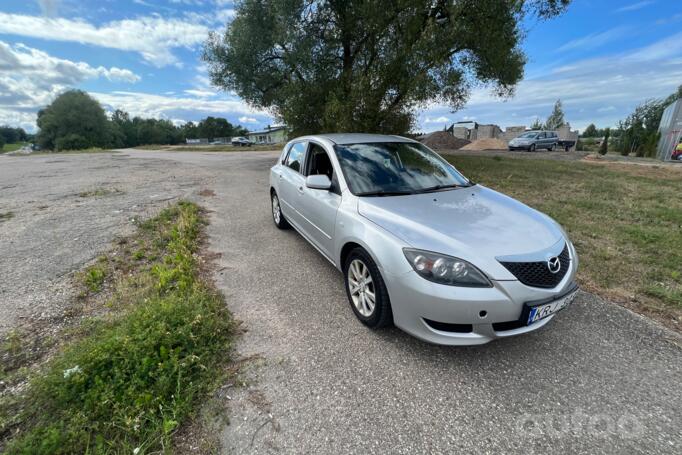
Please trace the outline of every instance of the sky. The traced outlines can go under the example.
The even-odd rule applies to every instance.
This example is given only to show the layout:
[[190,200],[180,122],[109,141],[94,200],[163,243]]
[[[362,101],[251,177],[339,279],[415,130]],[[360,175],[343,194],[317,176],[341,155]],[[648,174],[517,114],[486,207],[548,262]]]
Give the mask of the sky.
[[[206,67],[201,60],[201,49],[209,31],[225,29],[234,15],[234,1],[225,0],[0,0],[0,123],[35,131],[36,112],[68,88],[84,89],[98,99],[107,110],[122,109],[133,115],[169,119],[177,123],[199,120],[209,115],[223,117],[252,131],[277,122],[268,113],[250,106],[233,93],[228,93],[211,86]],[[523,25],[527,33],[522,46],[528,58],[524,78],[518,85],[514,96],[507,99],[496,98],[489,87],[475,87],[464,109],[454,112],[446,106],[430,105],[419,111],[417,130],[427,132],[441,129],[456,121],[472,120],[506,126],[530,125],[535,118],[546,119],[556,99],[561,99],[567,119],[574,128],[583,129],[592,122],[599,127],[613,126],[646,99],[665,97],[682,84],[682,0],[574,0],[565,14],[548,22],[529,17]]]

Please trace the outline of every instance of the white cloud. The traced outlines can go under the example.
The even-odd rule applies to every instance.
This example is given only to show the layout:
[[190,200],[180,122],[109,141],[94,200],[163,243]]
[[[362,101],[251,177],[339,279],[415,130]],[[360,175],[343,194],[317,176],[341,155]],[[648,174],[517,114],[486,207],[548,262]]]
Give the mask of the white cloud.
[[191,89],[189,89],[184,91],[186,94],[201,98],[207,98],[215,96],[217,94],[213,91],[209,90]]
[[626,35],[630,30],[626,27],[617,27],[603,32],[595,33],[576,39],[570,41],[561,46],[556,50],[559,52],[563,52],[578,49],[593,49],[613,41],[617,40]]
[[626,12],[638,10],[643,8],[654,3],[656,3],[652,0],[645,0],[639,2],[627,5],[626,5],[615,10],[615,12],[621,13],[622,12]]
[[446,123],[451,121],[449,117],[444,116],[440,116],[436,118],[427,117],[424,121],[424,123]]
[[555,68],[520,82],[512,99],[504,100],[493,96],[486,88],[478,88],[473,91],[466,106],[454,116],[447,106],[432,106],[420,115],[420,123],[424,130],[438,128],[425,120],[443,115],[458,120],[469,117],[476,117],[481,123],[495,123],[503,127],[514,125],[529,125],[536,117],[547,118],[555,101],[560,98],[563,102],[567,120],[576,128],[582,129],[592,122],[600,127],[615,126],[619,120],[624,118],[640,103],[650,98],[660,98],[670,95],[682,82],[682,49],[679,45],[682,40],[682,31],[674,35],[639,49],[618,54],[575,61],[570,65]]
[[122,109],[134,116],[174,119],[196,114],[203,115],[214,115],[223,116],[227,115],[252,116],[256,115],[269,116],[264,112],[251,107],[241,100],[237,99],[207,99],[177,96],[169,96],[137,92],[116,91],[109,93],[90,93],[104,105],[111,109]]
[[38,0],[38,3],[43,14],[43,15],[51,17],[56,15],[61,2],[61,0]]
[[140,53],[144,60],[158,67],[174,64],[179,65],[180,61],[171,51],[177,48],[192,48],[205,40],[209,29],[205,25],[191,23],[177,19],[165,19],[159,16],[115,21],[96,26],[81,19],[50,18],[6,13],[0,12],[0,33],[52,40],[72,42]]
[[52,101],[59,93],[88,79],[104,78],[113,82],[134,83],[140,80],[139,76],[129,70],[115,67],[94,67],[84,62],[76,62],[52,56],[43,51],[20,44],[11,45],[0,40],[0,124],[7,124],[22,126],[31,130],[35,124],[35,112]]
[[246,123],[244,124],[253,123],[258,123],[258,120],[252,117],[242,116],[238,119],[240,123]]

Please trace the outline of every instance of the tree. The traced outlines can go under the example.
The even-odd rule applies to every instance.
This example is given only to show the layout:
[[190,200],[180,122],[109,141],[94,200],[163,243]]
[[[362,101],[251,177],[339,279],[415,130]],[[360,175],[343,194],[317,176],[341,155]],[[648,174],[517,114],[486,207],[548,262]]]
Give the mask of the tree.
[[624,120],[619,122],[619,125],[615,133],[618,137],[616,144],[618,151],[626,156],[633,152],[638,156],[644,156],[651,157],[655,156],[659,137],[658,131],[663,113],[666,107],[678,99],[682,98],[682,84],[675,92],[664,99],[653,99],[647,100],[637,106],[633,112]]
[[210,140],[217,138],[233,137],[235,129],[233,125],[224,118],[217,118],[209,116],[205,119],[201,120],[197,126],[197,130],[199,137],[207,138]]
[[0,135],[0,151],[1,153],[4,146],[6,143],[5,139],[3,135]]
[[517,82],[522,78],[526,58],[520,46],[524,33],[521,25],[528,14],[535,14],[544,19],[560,14],[571,0],[464,0],[455,2],[442,0],[379,0],[369,1],[347,0],[244,0],[237,5],[236,15],[224,34],[211,33],[205,47],[204,56],[214,85],[233,91],[253,105],[270,111],[289,126],[295,135],[325,131],[363,131],[402,133],[409,131],[415,119],[414,109],[432,102],[442,102],[457,110],[464,104],[472,86],[478,83],[488,84],[499,95],[511,95]]
[[606,127],[604,137],[599,149],[599,154],[602,155],[606,155],[608,152],[608,144],[610,133],[610,129]]
[[594,137],[598,137],[598,131],[595,125],[591,124],[586,127],[586,128],[581,136],[584,137],[590,137],[590,138]]
[[545,123],[545,129],[550,130],[555,130],[564,125],[565,125],[564,113],[563,110],[561,100],[557,100],[555,104],[552,112]]
[[6,125],[4,126],[0,126],[0,135],[4,140],[4,142],[9,144],[26,141],[29,137],[23,128],[16,128]]
[[[83,148],[94,147],[103,147],[107,146],[109,129],[107,124],[108,120],[104,111],[99,103],[85,92],[78,90],[71,90],[61,94],[46,108],[38,112],[37,124],[40,130],[37,136],[37,142],[43,149],[60,149],[58,145],[69,145],[68,149],[75,145]],[[58,142],[61,137],[65,139]]]
[[530,129],[533,130],[540,130],[544,129],[544,125],[543,124],[537,116],[534,121],[530,126]]

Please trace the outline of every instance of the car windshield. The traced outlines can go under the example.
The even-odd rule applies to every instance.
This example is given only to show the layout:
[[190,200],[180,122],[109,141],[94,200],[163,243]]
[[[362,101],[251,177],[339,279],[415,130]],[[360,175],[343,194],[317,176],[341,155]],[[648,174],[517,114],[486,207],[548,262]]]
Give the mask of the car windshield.
[[406,142],[383,142],[381,143],[370,143],[335,145],[335,151],[344,175],[352,193],[359,196],[385,196],[444,190],[445,189],[472,185],[469,181],[441,157],[421,144]]
[[534,132],[527,132],[529,133],[525,133],[519,136],[519,138],[533,138],[537,137],[538,133]]

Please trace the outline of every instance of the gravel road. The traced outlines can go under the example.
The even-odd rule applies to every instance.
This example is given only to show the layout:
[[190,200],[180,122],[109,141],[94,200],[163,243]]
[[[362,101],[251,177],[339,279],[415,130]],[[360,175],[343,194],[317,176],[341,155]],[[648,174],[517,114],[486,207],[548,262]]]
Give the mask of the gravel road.
[[[347,304],[340,274],[294,231],[278,231],[271,222],[266,173],[277,155],[269,152],[215,153],[125,151],[118,155],[80,155],[53,157],[0,158],[0,212],[12,210],[16,217],[0,223],[0,312],[5,327],[15,324],[30,307],[35,292],[49,298],[49,283],[88,260],[115,235],[129,230],[128,218],[158,209],[158,199],[189,196],[212,210],[209,231],[211,248],[221,254],[215,281],[226,294],[230,308],[247,330],[236,346],[243,357],[256,356],[244,371],[247,387],[230,389],[230,422],[220,434],[225,453],[451,453],[455,452],[560,453],[679,453],[682,449],[682,342],[679,336],[638,315],[586,293],[544,329],[532,334],[472,348],[449,348],[427,345],[395,329],[373,332],[358,323]],[[78,198],[73,194],[98,186],[119,188],[122,192],[94,198]],[[215,191],[215,197],[198,197],[201,188]]]

